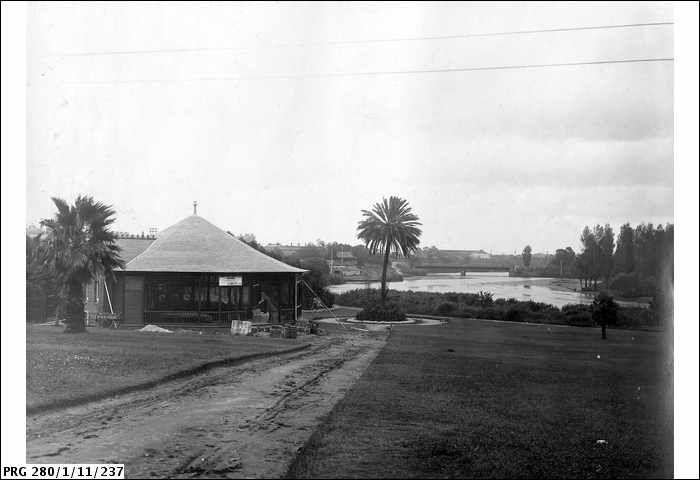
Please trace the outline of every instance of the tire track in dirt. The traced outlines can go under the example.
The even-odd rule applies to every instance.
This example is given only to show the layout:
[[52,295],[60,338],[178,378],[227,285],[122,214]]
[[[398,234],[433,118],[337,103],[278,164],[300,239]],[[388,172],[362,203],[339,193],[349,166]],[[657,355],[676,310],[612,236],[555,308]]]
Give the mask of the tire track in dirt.
[[253,362],[249,364],[212,370],[200,376],[117,398],[27,419],[27,461],[34,463],[48,462],[59,463],[126,463],[127,476],[141,478],[199,478],[270,477],[283,475],[289,463],[320,421],[368,366],[384,344],[386,335],[382,333],[363,334],[342,332],[321,338],[308,350]]

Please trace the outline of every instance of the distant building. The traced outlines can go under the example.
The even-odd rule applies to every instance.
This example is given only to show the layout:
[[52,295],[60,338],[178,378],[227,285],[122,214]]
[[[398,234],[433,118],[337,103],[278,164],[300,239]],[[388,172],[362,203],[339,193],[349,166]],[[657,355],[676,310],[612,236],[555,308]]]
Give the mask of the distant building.
[[468,251],[471,258],[482,259],[489,259],[491,258],[491,254],[483,250],[477,250],[475,251],[471,250],[473,251]]
[[333,259],[329,259],[325,260],[331,273],[340,274],[344,276],[358,276],[362,275],[362,271],[358,268],[357,263],[358,265],[357,258],[349,251],[339,250],[334,252]]
[[463,257],[465,259],[490,259],[492,255],[482,249],[480,250],[439,250],[440,253],[451,256]]
[[341,265],[346,266],[357,266],[357,258],[349,251],[341,251],[336,253],[336,262]]
[[361,276],[362,272],[357,266],[353,265],[335,265],[334,263],[333,268],[331,273],[340,274],[346,277],[350,277]]
[[301,248],[304,248],[301,246],[289,245],[285,245],[278,243],[270,243],[264,246],[265,250],[269,252],[272,252],[276,250],[280,251],[284,256],[296,256]]

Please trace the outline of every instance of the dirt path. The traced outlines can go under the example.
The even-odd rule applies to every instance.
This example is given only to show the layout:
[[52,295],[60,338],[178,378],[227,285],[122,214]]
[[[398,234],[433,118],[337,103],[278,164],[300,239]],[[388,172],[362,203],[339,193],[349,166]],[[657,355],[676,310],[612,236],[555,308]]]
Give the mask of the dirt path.
[[153,389],[91,404],[27,418],[27,462],[34,463],[125,463],[128,478],[199,478],[280,477],[323,416],[328,413],[375,357],[385,342],[386,333],[364,334],[354,331],[319,338],[309,350],[278,356],[233,367],[220,368],[190,379],[170,383]]

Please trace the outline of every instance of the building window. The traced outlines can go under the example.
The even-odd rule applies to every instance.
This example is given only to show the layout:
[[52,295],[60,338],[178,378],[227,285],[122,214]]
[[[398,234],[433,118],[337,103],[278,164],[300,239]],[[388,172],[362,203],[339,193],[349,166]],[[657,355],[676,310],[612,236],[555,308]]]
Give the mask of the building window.
[[282,280],[280,284],[280,304],[285,306],[290,305],[294,302],[291,298],[291,282]]
[[241,291],[242,287],[235,286],[237,287],[221,287],[221,296],[222,310],[235,310],[239,309],[241,297]]
[[249,306],[251,302],[250,293],[250,287],[248,286],[243,286],[242,289],[242,295],[241,302],[243,306]]
[[149,280],[147,304],[150,310],[161,311],[172,311],[197,310],[197,305],[195,295],[200,292],[195,292],[195,287],[194,278],[190,276],[175,277],[155,276]]

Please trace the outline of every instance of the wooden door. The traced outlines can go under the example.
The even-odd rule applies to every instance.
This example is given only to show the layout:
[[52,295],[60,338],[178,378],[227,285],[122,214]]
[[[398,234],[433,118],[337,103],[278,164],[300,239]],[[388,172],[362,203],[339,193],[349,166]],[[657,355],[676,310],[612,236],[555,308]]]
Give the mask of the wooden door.
[[144,284],[143,277],[139,276],[126,276],[125,280],[125,302],[124,323],[129,324],[135,324],[140,325],[144,324],[143,312],[144,298],[143,290]]

